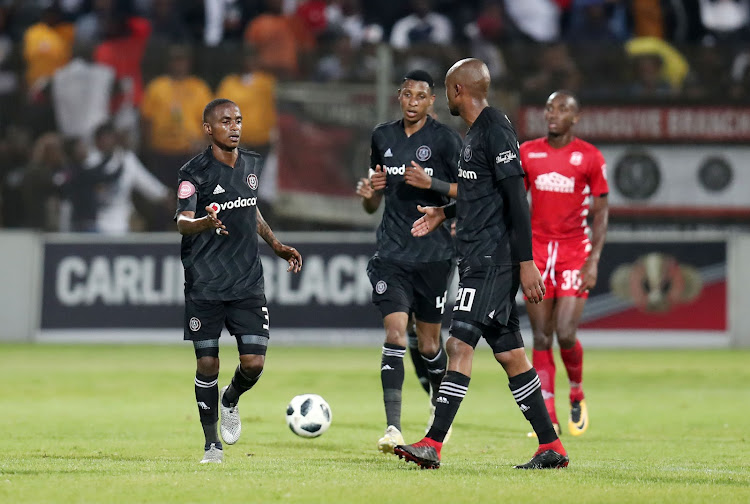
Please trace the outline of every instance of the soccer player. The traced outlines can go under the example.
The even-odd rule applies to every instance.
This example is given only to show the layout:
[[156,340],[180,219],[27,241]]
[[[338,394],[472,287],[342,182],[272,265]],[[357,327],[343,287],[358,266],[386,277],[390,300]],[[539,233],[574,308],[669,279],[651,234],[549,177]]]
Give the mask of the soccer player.
[[445,207],[419,207],[424,216],[414,222],[413,236],[425,236],[439,228],[444,220],[455,216],[460,282],[446,349],[448,354],[448,370],[439,388],[434,422],[425,437],[415,444],[396,446],[394,453],[425,468],[438,468],[443,440],[468,389],[476,343],[484,337],[509,378],[509,387],[520,409],[538,436],[539,446],[531,461],[514,467],[521,469],[560,468],[568,465],[568,456],[554,429],[542,397],[539,379],[525,353],[515,301],[519,283],[530,302],[539,303],[543,300],[545,289],[541,275],[533,260],[530,219],[516,134],[506,115],[487,104],[487,97],[490,81],[489,69],[482,61],[471,58],[456,62],[447,72],[445,84],[450,114],[461,116],[469,127],[461,152],[458,195],[456,202]]
[[[416,205],[443,205],[456,196],[458,157],[461,141],[458,133],[428,116],[428,110],[435,100],[433,79],[426,71],[414,70],[405,75],[398,96],[403,115],[402,119],[378,125],[372,135],[370,167],[371,177],[360,180],[357,191],[367,212],[374,213],[385,198],[385,209],[377,233],[377,250],[368,264],[367,272],[373,287],[372,300],[382,315],[386,334],[381,357],[381,379],[387,426],[384,436],[378,441],[378,449],[384,453],[392,453],[395,446],[404,442],[401,432],[401,412],[404,371],[403,359],[407,343],[407,327],[410,311],[414,312],[419,351],[427,369],[432,390],[436,392],[446,368],[447,358],[440,345],[440,333],[449,276],[453,267],[453,247],[449,229],[444,226],[426,240],[414,238],[410,232],[413,221],[420,216]],[[433,407],[436,395],[432,395]]]
[[[258,251],[258,234],[264,239],[277,255],[289,263],[288,271],[299,272],[302,267],[302,258],[298,250],[280,243],[256,207],[259,182],[259,154],[238,148],[242,127],[242,117],[238,106],[230,100],[216,99],[207,104],[203,113],[203,129],[212,142],[207,149],[184,165],[179,171],[178,202],[176,215],[177,227],[182,237],[181,256],[185,271],[185,317],[184,340],[192,340],[197,361],[195,380],[195,394],[205,438],[205,452],[201,463],[221,463],[223,458],[222,444],[217,435],[217,421],[221,410],[221,436],[226,444],[234,444],[240,436],[241,426],[237,404],[241,395],[254,386],[262,374],[269,337],[269,319],[264,290],[262,266]],[[236,338],[239,354],[239,364],[229,385],[218,390],[219,360],[219,338],[223,325]]]
[[523,143],[520,148],[521,161],[526,173],[526,186],[531,195],[531,214],[534,260],[546,285],[545,303],[526,303],[534,340],[533,363],[538,373],[546,406],[556,430],[560,432],[555,407],[555,366],[552,347],[555,333],[570,383],[570,413],[567,430],[574,436],[582,435],[589,427],[588,413],[582,385],[583,349],[575,334],[589,291],[597,282],[598,263],[605,239],[608,217],[608,190],[605,159],[596,147],[574,136],[572,129],[579,119],[579,105],[575,96],[566,91],[556,91],[547,100],[544,114],[548,127],[548,136]]

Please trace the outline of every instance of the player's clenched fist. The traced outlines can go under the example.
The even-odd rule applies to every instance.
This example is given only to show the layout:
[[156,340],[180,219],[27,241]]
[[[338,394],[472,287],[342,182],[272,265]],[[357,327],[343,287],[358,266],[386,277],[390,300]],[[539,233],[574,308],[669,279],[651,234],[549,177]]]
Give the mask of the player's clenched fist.
[[357,182],[356,194],[366,199],[372,198],[375,192],[372,186],[371,182],[369,178],[362,178]]
[[520,283],[524,294],[531,303],[537,304],[543,301],[546,290],[540,273],[533,260],[520,262]]
[[377,191],[385,189],[386,185],[386,174],[380,164],[376,165],[374,173],[371,173],[370,180],[373,190]]

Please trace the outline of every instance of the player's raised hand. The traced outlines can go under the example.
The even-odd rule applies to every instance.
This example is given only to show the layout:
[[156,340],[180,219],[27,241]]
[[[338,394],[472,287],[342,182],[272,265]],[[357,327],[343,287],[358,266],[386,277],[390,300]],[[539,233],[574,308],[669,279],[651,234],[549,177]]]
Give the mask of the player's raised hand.
[[417,208],[421,213],[425,214],[413,223],[411,231],[411,234],[416,237],[425,236],[439,227],[446,218],[442,207],[424,207],[418,204]]
[[288,272],[298,273],[302,268],[302,255],[293,247],[279,243],[273,250],[278,257],[286,260],[289,264]]
[[579,273],[580,285],[578,289],[579,294],[586,292],[588,292],[595,287],[598,276],[598,263],[595,261],[589,258],[581,269]]
[[375,193],[369,178],[360,178],[357,184],[356,193],[360,196],[366,199],[372,198]]
[[419,164],[414,161],[411,161],[411,166],[406,168],[404,176],[404,181],[409,185],[423,189],[430,189],[431,187],[432,179]]
[[373,189],[377,191],[385,189],[386,185],[386,174],[381,165],[377,164],[375,168],[375,172],[371,174],[370,179],[371,184]]
[[207,213],[206,219],[208,220],[210,228],[215,230],[216,234],[225,236],[229,234],[225,226],[217,216],[217,212],[210,206],[206,206],[205,209]]
[[540,273],[533,260],[520,262],[520,283],[525,297],[531,302],[535,304],[541,303],[543,301],[546,290]]

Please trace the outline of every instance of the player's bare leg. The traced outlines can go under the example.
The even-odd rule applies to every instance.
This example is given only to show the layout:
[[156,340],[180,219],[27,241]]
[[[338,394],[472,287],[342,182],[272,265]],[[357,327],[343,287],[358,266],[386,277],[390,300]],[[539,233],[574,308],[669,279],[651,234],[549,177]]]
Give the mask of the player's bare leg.
[[378,449],[384,453],[392,453],[395,446],[403,443],[400,420],[401,416],[402,392],[404,377],[404,367],[403,360],[406,350],[406,331],[409,315],[404,312],[393,312],[384,317],[384,326],[386,333],[386,339],[382,350],[381,367],[381,380],[387,427],[384,436],[378,440]]
[[570,413],[568,425],[569,432],[575,436],[581,435],[589,428],[589,417],[582,385],[583,349],[576,335],[579,322],[586,302],[586,298],[568,296],[558,298],[555,313],[556,332],[562,360],[567,372],[570,385]]
[[[554,360],[553,347],[555,324],[555,312],[556,298],[548,298],[542,303],[534,303],[526,302],[527,312],[531,326],[533,338],[533,365],[536,370],[540,380],[542,393],[546,407],[558,436],[561,432],[556,413],[554,391],[555,393],[555,377],[556,369]],[[528,437],[534,437],[536,433],[530,432]]]
[[554,429],[542,397],[539,377],[529,361],[523,348],[516,348],[505,352],[495,353],[495,358],[504,367],[509,379],[509,387],[520,409],[536,434],[539,441],[539,447],[530,461],[525,464],[514,466],[520,469],[541,469],[566,467],[569,461],[567,454]]
[[448,369],[440,385],[436,401],[435,418],[426,436],[419,442],[409,445],[398,445],[393,452],[401,458],[415,463],[422,468],[435,469],[440,467],[440,454],[442,446],[468,388],[472,367],[474,352],[474,347],[454,337],[449,337],[446,343],[446,350],[448,354]]

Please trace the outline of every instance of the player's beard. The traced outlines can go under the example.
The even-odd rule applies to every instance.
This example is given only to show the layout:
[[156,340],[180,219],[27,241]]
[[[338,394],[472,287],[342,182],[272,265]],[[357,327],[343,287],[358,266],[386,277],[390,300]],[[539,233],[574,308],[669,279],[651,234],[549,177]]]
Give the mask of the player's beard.
[[452,105],[449,103],[448,105],[449,111],[452,116],[460,116],[460,112],[458,106],[454,105]]

